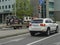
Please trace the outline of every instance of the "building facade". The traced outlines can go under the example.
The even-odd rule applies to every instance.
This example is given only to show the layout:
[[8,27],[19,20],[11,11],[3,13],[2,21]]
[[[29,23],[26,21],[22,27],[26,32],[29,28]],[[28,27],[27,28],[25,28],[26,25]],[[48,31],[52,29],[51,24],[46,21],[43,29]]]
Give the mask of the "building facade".
[[53,19],[55,18],[54,11],[54,4],[55,4],[54,0],[48,0],[47,4],[48,2],[47,6],[48,4],[48,11],[47,9],[49,17]]
[[[39,0],[31,0],[31,4],[33,4],[34,8],[34,15],[37,14],[38,14],[38,18],[39,16],[43,18],[49,17],[52,18],[54,17],[54,0],[44,0],[44,3],[43,1],[39,11],[38,6],[40,5]],[[40,11],[42,12],[39,12]],[[39,15],[39,13],[40,13],[40,14]]]
[[54,6],[55,12],[54,10],[55,19],[58,21],[60,21],[60,0],[54,0],[54,4],[55,2]]
[[5,17],[8,15],[11,15],[13,11],[13,7],[15,4],[15,0],[14,1],[12,0],[0,0],[0,23],[4,22],[5,21]]

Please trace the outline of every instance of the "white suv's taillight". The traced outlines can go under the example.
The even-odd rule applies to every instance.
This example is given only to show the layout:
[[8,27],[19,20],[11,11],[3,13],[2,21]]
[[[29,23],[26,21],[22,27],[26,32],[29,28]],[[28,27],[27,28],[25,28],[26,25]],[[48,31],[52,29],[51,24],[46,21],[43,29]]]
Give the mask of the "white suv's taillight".
[[46,26],[46,24],[42,24],[44,23],[40,24],[40,26]]

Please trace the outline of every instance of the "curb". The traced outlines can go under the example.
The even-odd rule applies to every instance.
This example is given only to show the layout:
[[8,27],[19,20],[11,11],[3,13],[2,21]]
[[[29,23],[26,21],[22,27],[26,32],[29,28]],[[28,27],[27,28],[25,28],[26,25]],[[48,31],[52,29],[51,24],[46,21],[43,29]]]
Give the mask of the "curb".
[[0,37],[0,39],[3,39],[4,38],[16,36],[28,33],[30,32],[23,32],[25,33],[21,33],[9,35]]

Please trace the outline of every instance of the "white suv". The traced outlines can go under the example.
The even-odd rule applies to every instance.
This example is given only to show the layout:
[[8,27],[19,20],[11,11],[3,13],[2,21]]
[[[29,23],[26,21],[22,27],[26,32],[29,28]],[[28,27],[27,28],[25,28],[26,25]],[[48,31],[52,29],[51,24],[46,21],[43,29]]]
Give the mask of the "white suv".
[[37,34],[38,32],[41,33],[48,35],[50,35],[51,32],[54,31],[57,33],[58,31],[58,27],[59,29],[58,24],[55,24],[57,23],[52,20],[53,19],[47,18],[37,18],[33,20],[29,23],[29,30],[31,35],[34,36],[36,32]]

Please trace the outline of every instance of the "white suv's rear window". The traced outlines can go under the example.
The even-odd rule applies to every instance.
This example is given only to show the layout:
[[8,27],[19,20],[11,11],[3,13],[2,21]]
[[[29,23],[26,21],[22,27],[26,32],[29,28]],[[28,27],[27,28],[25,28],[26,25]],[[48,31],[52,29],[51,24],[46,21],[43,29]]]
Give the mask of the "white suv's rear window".
[[43,20],[32,20],[31,23],[43,23]]

